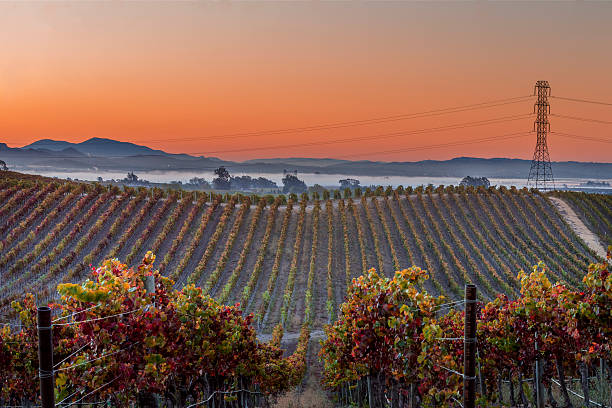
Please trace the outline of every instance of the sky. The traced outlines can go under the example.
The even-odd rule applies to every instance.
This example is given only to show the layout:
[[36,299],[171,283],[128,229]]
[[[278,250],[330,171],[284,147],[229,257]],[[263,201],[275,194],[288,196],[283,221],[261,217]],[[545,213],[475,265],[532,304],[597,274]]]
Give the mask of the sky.
[[[532,95],[536,80],[548,80],[553,96],[612,102],[612,2],[406,1],[249,1],[193,2],[148,1],[140,2],[0,2],[0,141],[16,148],[44,138],[79,142],[95,136],[128,141],[167,151],[240,160],[268,157],[327,157],[360,160],[407,161],[427,159],[441,160],[459,156],[532,158],[536,136],[532,131],[534,117],[518,116],[533,113],[534,98],[525,98],[516,103],[444,114],[313,130],[274,131],[397,116]],[[548,142],[551,159],[611,162],[610,143],[564,136],[559,133],[612,141],[612,125],[551,116]],[[612,122],[612,107],[550,98],[551,114]],[[500,118],[504,121],[444,130],[430,129]]]

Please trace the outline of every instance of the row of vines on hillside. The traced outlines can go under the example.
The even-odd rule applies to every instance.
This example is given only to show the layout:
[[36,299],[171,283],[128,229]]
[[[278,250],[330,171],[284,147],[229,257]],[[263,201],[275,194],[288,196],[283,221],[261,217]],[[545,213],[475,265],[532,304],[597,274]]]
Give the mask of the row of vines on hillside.
[[[184,407],[191,404],[233,407],[266,406],[280,393],[299,384],[305,371],[305,360],[308,337],[307,326],[293,355],[285,358],[277,344],[259,342],[251,324],[252,316],[245,316],[239,308],[220,304],[191,284],[180,290],[173,289],[174,282],[153,269],[154,255],[149,252],[135,271],[116,260],[106,260],[83,284],[62,284],[57,288],[62,298],[54,305],[53,340],[57,364],[54,368],[56,399],[64,404],[103,404],[114,407],[136,406],[147,407],[159,404],[170,407]],[[29,405],[39,403],[36,309],[33,295],[28,295],[11,305],[21,324],[21,330],[13,330],[7,325],[0,328],[0,405]],[[151,278],[156,282],[153,291],[148,291],[144,283]]]
[[[275,223],[279,205],[278,201],[275,201],[268,213],[266,228],[262,242],[258,252],[256,262],[245,287],[241,295],[241,303],[245,309],[247,308],[249,299],[250,299],[261,272],[265,256],[271,236],[271,233]],[[291,212],[294,201],[290,200],[287,205],[283,219],[279,241],[279,247],[284,242]],[[268,299],[269,301],[269,288],[262,294],[264,303]],[[260,309],[256,316],[260,323],[263,315]],[[272,268],[272,275],[276,271]]]
[[252,245],[251,246],[258,224],[258,222],[267,204],[263,199],[258,204],[254,214],[237,263],[229,277],[221,293],[218,297],[219,303],[226,303],[241,273]]
[[[337,322],[327,328],[320,356],[324,362],[324,385],[335,393],[337,401],[343,405],[390,407],[405,406],[460,407],[462,383],[464,312],[446,302],[443,296],[436,297],[416,289],[418,282],[429,278],[427,271],[414,267],[396,272],[393,278],[382,277],[373,270],[353,281]],[[572,407],[569,378],[578,377],[585,405],[606,406],[607,401],[594,402],[590,389],[590,373],[603,366],[598,382],[604,381],[607,370],[607,387],[612,391],[612,274],[609,269],[612,247],[608,251],[608,262],[590,265],[583,279],[584,291],[572,290],[562,283],[553,283],[549,280],[550,270],[541,261],[528,273],[521,271],[517,278],[520,282],[520,295],[513,301],[503,294],[488,303],[480,303],[477,324],[477,354],[479,406],[501,405],[526,406],[533,403],[533,390],[529,388],[537,360],[542,368],[541,379],[547,406],[559,406],[558,398],[562,398],[562,406]]]

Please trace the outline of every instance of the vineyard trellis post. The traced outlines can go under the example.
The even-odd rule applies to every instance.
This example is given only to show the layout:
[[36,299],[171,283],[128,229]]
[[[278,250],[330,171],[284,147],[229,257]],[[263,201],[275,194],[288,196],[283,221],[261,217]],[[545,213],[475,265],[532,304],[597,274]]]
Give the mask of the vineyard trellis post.
[[47,306],[37,308],[38,320],[37,331],[38,329],[39,363],[40,392],[42,403],[42,408],[55,408],[54,393],[53,355],[52,323],[51,325],[51,309]]
[[465,309],[464,332],[464,357],[463,390],[463,408],[475,408],[475,403],[476,375],[475,371],[476,365],[476,312],[477,308],[476,291],[476,286],[472,284],[465,284]]
[[154,295],[155,293],[155,276],[153,275],[147,275],[145,279],[145,289],[147,294],[150,295]]
[[536,408],[544,408],[544,402],[543,398],[541,377],[542,373],[542,366],[541,361],[538,354],[538,349],[537,332],[536,335],[535,348],[536,356],[534,378],[535,382],[536,404]]

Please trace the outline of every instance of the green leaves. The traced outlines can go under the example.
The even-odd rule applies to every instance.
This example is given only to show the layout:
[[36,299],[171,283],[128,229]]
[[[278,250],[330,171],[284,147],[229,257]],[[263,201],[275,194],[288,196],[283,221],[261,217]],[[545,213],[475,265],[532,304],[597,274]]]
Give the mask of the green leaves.
[[[168,390],[187,389],[193,384],[203,384],[214,376],[217,389],[225,391],[234,387],[255,389],[256,384],[263,393],[279,393],[300,382],[305,369],[309,333],[307,329],[301,334],[296,353],[285,359],[277,344],[258,343],[251,316],[244,316],[238,306],[223,306],[193,285],[187,285],[180,291],[173,289],[173,282],[152,268],[156,257],[149,251],[138,268],[132,269],[115,259],[104,261],[83,284],[64,284],[59,286],[61,316],[71,317],[67,325],[54,327],[55,350],[58,361],[63,360],[56,384],[57,395],[70,395],[69,388],[99,389],[92,398],[103,401],[110,393],[122,401],[135,400],[139,392],[164,393]],[[0,398],[29,396],[32,401],[38,393],[37,368],[36,311],[33,295],[28,295],[24,300],[12,304],[25,326],[20,332],[13,332],[7,327],[0,329]],[[152,275],[155,280],[155,301],[145,289],[145,277]],[[192,391],[194,398],[201,399],[211,391],[198,385]],[[111,382],[114,377],[122,381]]]
[[[341,313],[337,322],[326,328],[327,338],[322,344],[321,357],[324,363],[324,383],[328,388],[338,390],[369,375],[391,377],[403,390],[415,383],[424,402],[444,405],[457,396],[460,386],[460,378],[447,370],[462,371],[463,355],[463,311],[451,310],[444,315],[436,316],[436,308],[446,301],[441,297],[433,297],[416,289],[416,285],[428,277],[428,273],[418,267],[396,272],[393,279],[382,278],[373,270],[354,280],[348,291],[348,298],[341,306]],[[554,284],[548,279],[549,269],[541,261],[528,273],[520,272],[518,278],[521,284],[520,295],[515,301],[501,295],[482,307],[478,320],[477,335],[480,365],[484,378],[490,381],[501,376],[514,375],[531,375],[536,359],[544,357],[552,368],[558,358],[561,364],[573,367],[579,362],[612,357],[612,293],[610,289],[612,280],[607,263],[591,265],[584,279],[587,291],[573,291],[561,283]],[[487,384],[489,402],[494,399],[495,383]],[[544,373],[544,381],[556,374],[550,369]]]

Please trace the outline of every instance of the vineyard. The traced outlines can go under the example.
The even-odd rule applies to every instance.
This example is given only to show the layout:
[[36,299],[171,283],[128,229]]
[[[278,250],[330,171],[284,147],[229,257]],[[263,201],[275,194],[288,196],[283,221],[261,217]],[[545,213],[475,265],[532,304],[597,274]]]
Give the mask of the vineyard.
[[[147,372],[129,372],[121,363],[89,384],[80,371],[63,377],[63,382],[93,388],[124,374],[133,382],[121,385],[120,391],[128,396],[127,389],[150,384],[176,406],[206,396],[225,401],[221,393],[228,388],[244,390],[233,398],[262,402],[254,396],[274,394],[298,383],[308,352],[309,332],[321,332],[327,324],[343,325],[352,303],[345,303],[348,292],[355,294],[356,286],[374,278],[371,268],[375,268],[386,286],[396,284],[398,270],[427,308],[462,300],[465,283],[477,284],[479,301],[495,305],[495,313],[502,314],[513,307],[496,300],[501,293],[507,301],[524,306],[526,279],[518,273],[539,264],[549,282],[539,275],[537,284],[544,287],[584,288],[583,279],[591,263],[604,261],[565,222],[548,195],[535,191],[499,188],[428,187],[325,192],[322,196],[250,196],[151,189],[116,188],[98,184],[67,182],[10,173],[0,181],[0,319],[11,324],[35,321],[33,305],[60,302],[63,314],[83,313],[82,319],[136,312],[123,322],[106,325],[77,325],[82,332],[76,339],[70,325],[61,331],[67,341],[56,345],[67,355],[86,344],[97,346],[80,360],[68,361],[71,365],[131,347],[136,360]],[[157,361],[179,343],[170,343],[171,330],[198,330],[215,352],[228,354],[223,338],[213,341],[215,328],[184,320],[185,315],[208,309],[229,337],[235,328],[223,326],[230,320],[241,328],[235,358],[222,379],[194,372],[196,363],[184,361],[178,354]],[[556,192],[577,211],[601,238],[610,233],[610,206],[608,197]],[[347,402],[355,400],[345,394],[361,385],[362,365],[352,367],[356,374],[341,380],[329,377],[331,361],[326,360],[326,384]],[[148,304],[142,276],[133,276],[128,267],[157,274],[157,296],[163,299],[164,308],[141,310]],[[120,324],[147,325],[145,317],[156,322],[147,329],[164,330],[163,336],[135,338]],[[82,309],[106,298],[101,288],[115,284],[119,302],[85,314]],[[456,395],[456,384],[449,380],[446,387],[430,401],[421,391],[423,402],[447,401]],[[456,337],[458,314],[448,313],[444,337]],[[284,336],[294,338],[289,357],[283,357],[279,347]],[[19,333],[19,342],[36,337],[35,326]],[[254,352],[259,356],[248,368],[237,362]],[[297,367],[283,382],[278,377],[288,363]],[[396,389],[379,391],[380,404],[389,395],[404,395]],[[495,378],[525,373],[511,366],[508,372],[495,372]],[[12,391],[34,389],[32,384],[18,381]],[[137,354],[139,343],[146,343],[150,354]],[[109,257],[121,260],[106,263],[92,275],[91,271]],[[92,333],[105,329],[106,343]],[[215,365],[208,360],[200,363],[213,373]],[[197,351],[179,350],[197,361]],[[185,384],[186,378],[199,378],[198,384]],[[169,374],[177,370],[184,374],[180,379]],[[271,341],[260,344],[254,334]],[[397,384],[414,383],[401,377]],[[37,297],[23,300],[27,291]],[[418,320],[431,315],[429,308]],[[422,335],[423,326],[412,328]],[[279,371],[264,372],[274,365]],[[11,337],[9,325],[3,335]]]
[[[254,313],[258,331],[269,334],[280,321],[288,332],[298,332],[306,314],[319,329],[335,317],[351,280],[373,267],[386,276],[409,266],[417,265],[431,272],[431,278],[422,285],[430,294],[461,298],[464,282],[478,284],[482,300],[490,300],[501,292],[513,298],[518,292],[517,272],[543,261],[549,266],[553,281],[562,280],[573,286],[578,284],[589,264],[598,259],[594,252],[575,235],[546,196],[525,190],[505,189],[478,190],[457,188],[379,190],[359,197],[343,194],[343,198],[321,200],[301,197],[226,197],[199,192],[194,193],[108,188],[93,184],[62,183],[30,177],[4,179],[0,185],[0,305],[4,310],[25,292],[35,293],[41,301],[54,300],[57,283],[77,282],[89,273],[90,266],[115,257],[129,264],[139,261],[149,249],[156,254],[160,273],[173,279],[178,289],[187,283],[202,287],[205,292],[225,304],[239,303],[245,312]],[[584,205],[585,211],[595,205],[588,195],[576,195],[571,202]],[[610,214],[610,208],[597,197],[598,215]],[[602,220],[593,218],[593,225],[602,225]]]

